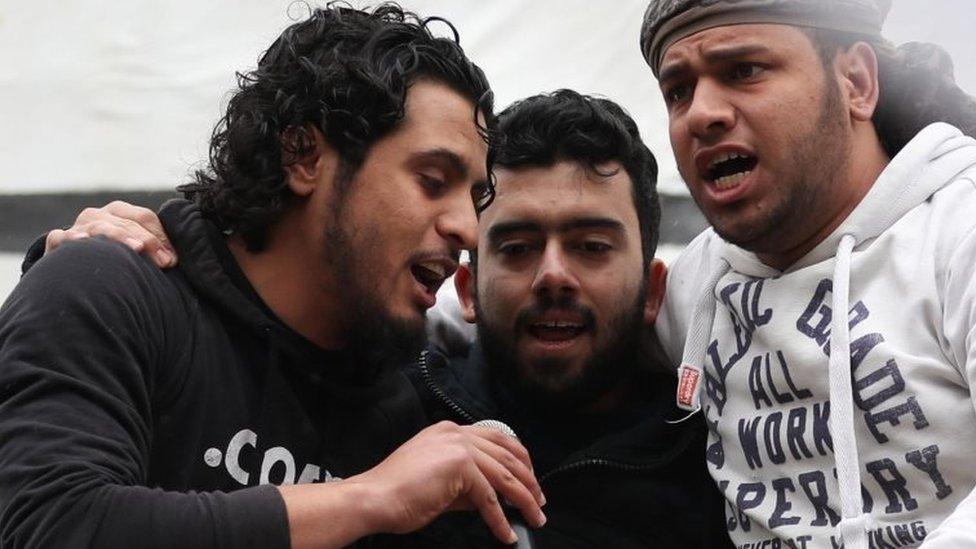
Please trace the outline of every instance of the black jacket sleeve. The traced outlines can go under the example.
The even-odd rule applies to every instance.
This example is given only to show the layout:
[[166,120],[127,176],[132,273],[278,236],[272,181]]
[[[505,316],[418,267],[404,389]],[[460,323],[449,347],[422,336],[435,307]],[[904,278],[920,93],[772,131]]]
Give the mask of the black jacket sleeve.
[[145,486],[152,442],[155,395],[175,383],[171,369],[182,351],[180,331],[189,328],[176,314],[184,306],[172,280],[121,245],[91,238],[85,242],[67,243],[41,260],[23,278],[0,310],[0,548],[45,547],[290,547],[284,502],[274,487],[264,486],[227,493],[178,493]]
[[40,236],[32,242],[27,251],[21,265],[21,275],[23,276],[37,261],[43,257],[45,249],[47,233]]

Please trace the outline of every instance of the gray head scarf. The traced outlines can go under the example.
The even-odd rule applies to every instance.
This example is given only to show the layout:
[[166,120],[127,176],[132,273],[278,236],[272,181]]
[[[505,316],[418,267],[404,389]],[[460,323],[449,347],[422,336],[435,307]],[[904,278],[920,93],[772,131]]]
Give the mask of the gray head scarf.
[[645,13],[640,39],[641,51],[657,77],[665,51],[674,43],[695,33],[714,27],[739,24],[768,23],[827,29],[879,37],[883,23],[891,6],[891,0],[652,0]]

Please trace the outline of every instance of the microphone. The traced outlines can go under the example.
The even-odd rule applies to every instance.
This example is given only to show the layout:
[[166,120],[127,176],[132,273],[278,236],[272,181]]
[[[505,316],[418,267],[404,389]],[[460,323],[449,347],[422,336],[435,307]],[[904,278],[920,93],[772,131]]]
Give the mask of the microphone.
[[[510,546],[519,549],[533,549],[535,546],[531,530],[525,523],[523,518],[519,512],[511,507],[507,501],[503,501],[507,517],[512,528],[515,532],[518,539],[514,545]],[[495,430],[513,438],[518,438],[513,429],[506,424],[500,421],[492,419],[486,419],[475,422],[473,426]]]

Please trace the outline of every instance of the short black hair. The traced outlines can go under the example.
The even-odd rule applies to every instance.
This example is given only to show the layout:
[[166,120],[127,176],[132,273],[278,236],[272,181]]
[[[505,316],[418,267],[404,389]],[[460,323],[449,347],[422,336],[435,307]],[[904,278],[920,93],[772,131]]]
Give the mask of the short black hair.
[[976,137],[976,100],[959,88],[954,79],[952,60],[945,51],[933,44],[913,42],[897,47],[880,37],[825,29],[801,28],[812,41],[825,70],[829,68],[838,53],[848,49],[858,42],[864,42],[873,48],[878,58],[879,86],[879,101],[872,120],[880,140],[887,154],[892,158],[923,128],[934,122],[947,122],[959,128],[964,134]]
[[641,138],[636,122],[616,103],[607,99],[585,95],[572,90],[561,89],[551,93],[537,95],[515,102],[499,114],[498,131],[499,137],[494,154],[494,167],[513,169],[528,167],[550,167],[560,161],[577,162],[603,176],[615,175],[599,170],[601,165],[611,161],[618,161],[631,179],[633,201],[640,226],[641,244],[645,268],[654,257],[658,242],[661,211],[656,185],[658,170],[656,160]]
[[[178,188],[198,204],[204,216],[214,221],[221,229],[239,234],[251,252],[265,248],[268,227],[276,221],[291,196],[284,168],[314,150],[310,127],[319,129],[340,158],[339,177],[347,182],[360,166],[372,144],[395,128],[404,117],[404,105],[409,85],[421,79],[431,79],[446,85],[477,105],[471,117],[477,125],[479,112],[486,121],[477,128],[489,144],[494,123],[492,95],[484,72],[467,58],[460,46],[456,29],[443,18],[422,18],[391,3],[386,3],[369,12],[330,2],[326,7],[312,10],[308,18],[286,28],[259,60],[257,69],[237,76],[238,84],[224,114],[212,132],[208,167],[195,173],[194,181]],[[453,33],[451,38],[435,37],[429,27],[435,22],[445,25]],[[489,202],[494,189],[490,184],[478,201]]]

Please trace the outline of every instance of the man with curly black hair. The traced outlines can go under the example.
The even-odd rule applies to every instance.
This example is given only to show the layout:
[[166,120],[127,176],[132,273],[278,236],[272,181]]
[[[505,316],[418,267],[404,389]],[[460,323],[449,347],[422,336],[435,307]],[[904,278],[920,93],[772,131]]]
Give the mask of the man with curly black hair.
[[459,251],[476,244],[476,210],[492,197],[486,152],[493,122],[490,90],[482,72],[467,59],[456,41],[431,35],[431,22],[387,4],[370,13],[332,5],[287,28],[259,60],[257,69],[243,75],[211,142],[210,166],[183,188],[189,199],[167,203],[158,214],[180,257],[180,268],[163,272],[125,247],[98,238],[62,246],[28,272],[0,311],[0,547],[339,547],[375,534],[412,532],[449,508],[477,508],[495,536],[509,543],[514,539],[495,490],[536,525],[543,523],[542,496],[524,448],[513,439],[489,430],[442,423],[418,432],[427,424],[415,392],[396,366],[417,354],[424,344],[424,316],[442,282],[456,270]]

